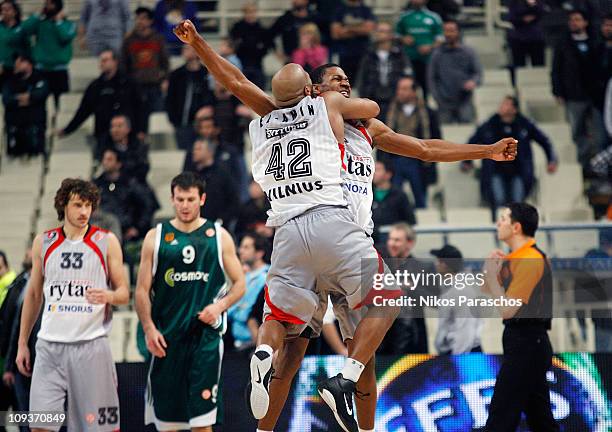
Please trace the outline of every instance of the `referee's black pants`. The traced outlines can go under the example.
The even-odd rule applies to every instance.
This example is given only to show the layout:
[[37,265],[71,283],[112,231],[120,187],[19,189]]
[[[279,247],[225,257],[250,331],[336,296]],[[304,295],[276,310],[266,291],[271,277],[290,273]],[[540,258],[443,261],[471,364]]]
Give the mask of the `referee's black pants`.
[[525,413],[530,430],[540,432],[559,431],[559,427],[553,418],[550,400],[549,388],[546,376],[552,362],[552,349],[547,332],[544,328],[521,328],[506,326],[503,335],[503,345],[504,353],[502,365],[497,377],[493,395],[489,410],[489,415],[485,428],[486,432],[515,432],[521,419],[521,413]]

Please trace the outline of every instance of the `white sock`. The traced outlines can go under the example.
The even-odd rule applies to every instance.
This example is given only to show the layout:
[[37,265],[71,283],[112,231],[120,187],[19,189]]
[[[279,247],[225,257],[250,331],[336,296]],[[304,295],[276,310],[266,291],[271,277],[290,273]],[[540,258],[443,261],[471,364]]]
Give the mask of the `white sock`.
[[348,357],[341,372],[342,376],[346,379],[356,382],[358,381],[360,376],[364,369],[364,365],[358,361]]
[[375,432],[375,429],[362,429],[361,427],[357,428],[359,429],[359,432]]
[[273,355],[274,351],[273,351],[272,347],[266,344],[262,344],[258,346],[257,347],[255,351],[264,351],[271,355]]
[[[272,431],[268,431],[260,429],[257,429],[256,432],[274,432]],[[374,432],[373,429],[372,432]]]

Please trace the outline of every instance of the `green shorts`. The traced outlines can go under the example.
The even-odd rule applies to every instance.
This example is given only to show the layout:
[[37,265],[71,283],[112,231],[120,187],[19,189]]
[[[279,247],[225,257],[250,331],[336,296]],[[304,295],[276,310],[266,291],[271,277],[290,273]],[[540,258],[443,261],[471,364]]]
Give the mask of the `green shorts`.
[[211,330],[202,332],[200,338],[185,340],[167,340],[166,358],[153,357],[150,364],[145,399],[145,424],[154,424],[159,431],[179,430],[209,426],[221,423],[222,417],[222,407],[220,377],[223,352],[223,341],[219,333]]

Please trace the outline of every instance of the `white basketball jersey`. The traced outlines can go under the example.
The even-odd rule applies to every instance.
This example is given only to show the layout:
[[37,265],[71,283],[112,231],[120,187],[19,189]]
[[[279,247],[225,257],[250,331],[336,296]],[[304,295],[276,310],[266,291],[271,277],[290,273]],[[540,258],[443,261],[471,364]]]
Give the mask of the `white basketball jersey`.
[[279,226],[309,209],[321,205],[348,205],[343,194],[341,177],[342,163],[340,147],[333,133],[323,98],[306,97],[294,107],[276,110],[261,118],[253,120],[250,124],[250,134],[253,150],[252,170],[254,179],[262,188],[271,204],[271,208],[268,212],[268,226]]
[[92,225],[82,240],[74,241],[67,239],[61,227],[43,233],[42,255],[44,282],[43,286],[45,301],[41,326],[38,337],[46,341],[68,343],[91,340],[108,334],[111,323],[111,308],[106,305],[94,305],[87,302],[85,292],[91,288],[100,288],[109,289],[107,260],[108,232]]
[[345,149],[343,157],[343,168],[342,177],[345,196],[349,204],[349,208],[355,216],[355,221],[370,235],[375,227],[372,218],[372,210],[373,195],[372,184],[375,166],[372,150],[371,138],[361,122],[345,122]]

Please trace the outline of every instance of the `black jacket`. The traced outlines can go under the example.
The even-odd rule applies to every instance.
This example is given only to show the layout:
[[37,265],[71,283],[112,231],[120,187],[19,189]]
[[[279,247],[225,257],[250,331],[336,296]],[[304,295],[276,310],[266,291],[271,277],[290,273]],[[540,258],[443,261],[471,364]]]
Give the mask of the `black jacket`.
[[396,186],[392,186],[387,195],[382,201],[376,201],[376,193],[372,205],[372,217],[375,228],[373,235],[376,244],[379,236],[378,229],[384,225],[390,225],[401,222],[405,222],[411,225],[417,224],[413,208],[405,193]]
[[193,168],[193,172],[206,182],[206,200],[201,212],[202,216],[213,221],[222,218],[224,227],[231,227],[232,222],[237,218],[239,202],[238,188],[231,174],[218,164],[214,163],[213,165],[201,169]]
[[[46,99],[49,93],[48,83],[43,78],[37,71],[35,71],[26,79],[22,79],[17,75],[12,75],[10,79],[5,83],[2,93],[2,98],[5,109],[5,119],[6,125],[13,126],[29,126],[34,124],[45,129],[47,120],[46,111]],[[17,96],[22,93],[30,93],[30,103],[26,106],[19,106]]]
[[[215,104],[213,94],[208,87],[208,71],[202,67],[198,72],[190,72],[185,65],[171,72],[168,81],[168,88],[165,105],[169,120],[175,127],[184,126],[192,124],[197,111],[204,106]],[[192,98],[185,124],[183,121],[183,114],[184,106],[187,96],[187,91],[190,81],[192,86]]]
[[24,271],[22,271],[9,286],[6,297],[0,308],[0,358],[6,357],[10,344],[11,334],[15,320],[19,314],[19,298],[29,279],[29,274]]
[[379,65],[380,61],[374,46],[367,53],[362,62],[359,79],[359,89],[361,97],[377,100],[388,101],[392,99],[395,93],[396,84],[400,77],[412,74],[412,69],[410,61],[403,53],[399,47],[393,46],[389,55],[389,65],[388,84],[383,86],[380,82]]
[[263,28],[259,21],[252,23],[241,20],[234,24],[230,31],[230,36],[235,45],[237,55],[242,63],[243,68],[253,68],[262,69],[262,62],[269,48],[270,43],[268,39],[268,35],[267,30]]
[[555,49],[551,73],[552,93],[556,96],[569,101],[591,101],[599,105],[603,105],[603,99],[605,92],[604,84],[601,80],[601,45],[592,38],[587,39],[583,45],[589,50],[583,53],[579,50],[577,42],[567,35]]
[[558,161],[552,144],[548,137],[533,123],[523,115],[518,114],[514,122],[509,125],[503,123],[499,115],[495,114],[478,128],[473,136],[469,139],[469,143],[483,144],[495,142],[507,136],[514,136],[519,142],[517,155],[515,160],[511,162],[498,163],[488,159],[483,160],[480,178],[481,184],[481,192],[484,199],[490,201],[491,193],[491,178],[495,173],[507,177],[520,176],[524,181],[526,195],[530,193],[535,181],[533,156],[531,141],[537,142],[545,152],[548,162]]
[[132,125],[132,130],[138,133],[144,131],[140,116],[142,107],[141,98],[136,85],[121,72],[117,72],[113,78],[106,80],[103,75],[90,83],[85,92],[76,113],[64,130],[65,134],[69,134],[75,131],[93,113],[95,117],[94,135],[98,138],[103,137],[109,130],[112,117],[117,114],[125,114],[130,118]]
[[240,207],[237,221],[235,229],[236,236],[239,238],[248,232],[255,231],[258,225],[265,225],[267,218],[267,212],[270,208],[270,202],[264,197],[259,200],[251,199],[246,202]]
[[122,164],[122,176],[129,178],[133,178],[137,180],[141,183],[146,183],[146,177],[150,168],[150,164],[148,158],[148,146],[142,142],[132,133],[131,133],[128,139],[128,143],[127,148],[123,148],[115,144],[108,133],[102,141],[100,159],[106,149],[112,149],[116,151]]
[[104,173],[93,181],[100,190],[101,197],[100,204],[100,208],[105,211],[114,214],[119,219],[123,233],[129,228],[136,228],[139,232],[139,237],[143,238],[146,233],[152,226],[152,217],[158,203],[152,201],[148,192],[145,188],[135,180],[121,177],[116,181],[110,181]]
[[282,42],[284,54],[290,58],[293,52],[299,45],[298,32],[300,27],[305,24],[311,22],[315,22],[317,18],[311,14],[304,18],[298,17],[293,14],[291,10],[289,10],[279,17],[268,30],[268,40],[270,45],[272,46],[276,37],[280,35]]

